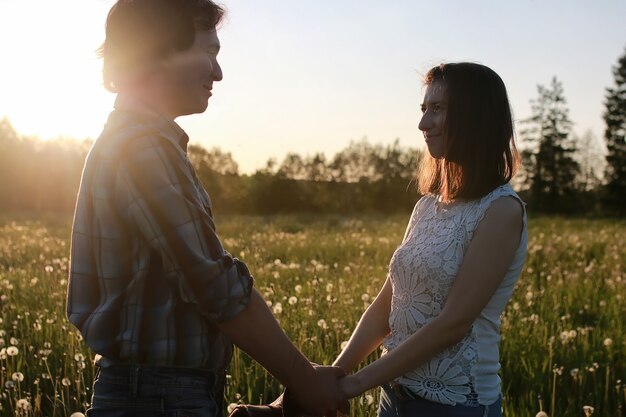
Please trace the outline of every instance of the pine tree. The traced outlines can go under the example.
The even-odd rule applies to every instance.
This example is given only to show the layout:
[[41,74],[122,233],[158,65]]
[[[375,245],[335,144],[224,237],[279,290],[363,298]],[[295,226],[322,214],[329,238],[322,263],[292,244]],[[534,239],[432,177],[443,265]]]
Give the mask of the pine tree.
[[607,187],[607,201],[612,209],[616,209],[622,213],[626,212],[626,50],[620,58],[617,65],[613,69],[615,84],[614,88],[607,88],[604,117],[606,124],[605,136],[607,151],[606,159],[607,163],[606,177]]
[[528,127],[522,131],[522,137],[529,146],[524,152],[527,179],[534,208],[543,211],[570,211],[575,210],[576,180],[579,170],[579,163],[574,159],[575,146],[571,133],[573,123],[569,118],[569,112],[564,95],[562,84],[554,77],[549,88],[538,85],[538,98],[531,101],[532,116],[522,122]]

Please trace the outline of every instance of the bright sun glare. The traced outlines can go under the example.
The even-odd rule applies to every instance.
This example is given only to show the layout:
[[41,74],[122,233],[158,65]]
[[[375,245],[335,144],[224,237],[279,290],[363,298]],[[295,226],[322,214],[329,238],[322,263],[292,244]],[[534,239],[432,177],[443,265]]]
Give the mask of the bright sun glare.
[[87,137],[95,138],[100,130],[114,98],[112,94],[106,92],[101,85],[101,63],[95,51],[104,38],[104,19],[112,1],[93,1],[75,0],[26,2],[22,0],[0,0],[0,36],[3,46],[3,55],[12,59],[0,69],[0,118],[7,117],[18,132],[46,139],[62,136],[80,139]]

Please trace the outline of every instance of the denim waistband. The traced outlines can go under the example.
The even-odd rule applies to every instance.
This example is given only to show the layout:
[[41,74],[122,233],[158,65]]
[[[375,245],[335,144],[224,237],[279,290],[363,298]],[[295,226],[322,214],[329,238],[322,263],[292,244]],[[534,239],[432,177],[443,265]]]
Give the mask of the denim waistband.
[[131,387],[131,391],[134,391],[132,387],[143,385],[157,384],[162,386],[191,387],[212,391],[219,387],[224,382],[223,378],[217,375],[214,371],[196,368],[173,367],[165,366],[134,364],[136,365],[116,365],[106,367],[97,367],[97,378],[109,382],[122,385],[127,385]]

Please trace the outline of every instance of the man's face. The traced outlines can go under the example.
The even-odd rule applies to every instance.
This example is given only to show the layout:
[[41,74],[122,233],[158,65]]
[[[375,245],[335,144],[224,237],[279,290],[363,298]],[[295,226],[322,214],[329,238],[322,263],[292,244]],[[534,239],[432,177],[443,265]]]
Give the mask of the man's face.
[[212,94],[213,82],[222,80],[222,70],[217,61],[217,55],[220,49],[220,44],[216,31],[198,31],[193,46],[187,50],[174,52],[171,56],[160,65],[155,76],[156,81],[153,85],[160,90],[157,94],[159,102],[158,106],[165,115],[174,118],[178,116],[204,112],[208,105],[208,100]]
[[436,81],[426,87],[424,98],[421,108],[423,114],[419,124],[419,129],[423,132],[428,150],[430,154],[433,158],[442,158],[445,152],[444,141],[444,126],[447,110],[446,89],[445,82]]

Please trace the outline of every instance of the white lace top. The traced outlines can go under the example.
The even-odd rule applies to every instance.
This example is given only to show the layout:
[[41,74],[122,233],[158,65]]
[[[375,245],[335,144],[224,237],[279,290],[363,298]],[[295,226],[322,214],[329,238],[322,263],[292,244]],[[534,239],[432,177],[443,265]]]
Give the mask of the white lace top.
[[[389,322],[391,333],[383,342],[383,355],[393,349],[440,313],[459,269],[474,232],[493,201],[503,196],[512,196],[524,204],[508,183],[497,188],[481,199],[441,205],[435,196],[425,196],[418,201],[411,217],[403,243],[397,248],[390,262],[390,277],[393,292]],[[473,406],[493,404],[501,393],[499,370],[500,315],[510,298],[524,262],[527,248],[526,214],[524,209],[523,230],[519,246],[515,253],[513,261],[500,286],[461,342],[448,348],[421,366],[395,380],[422,398],[444,404]]]

